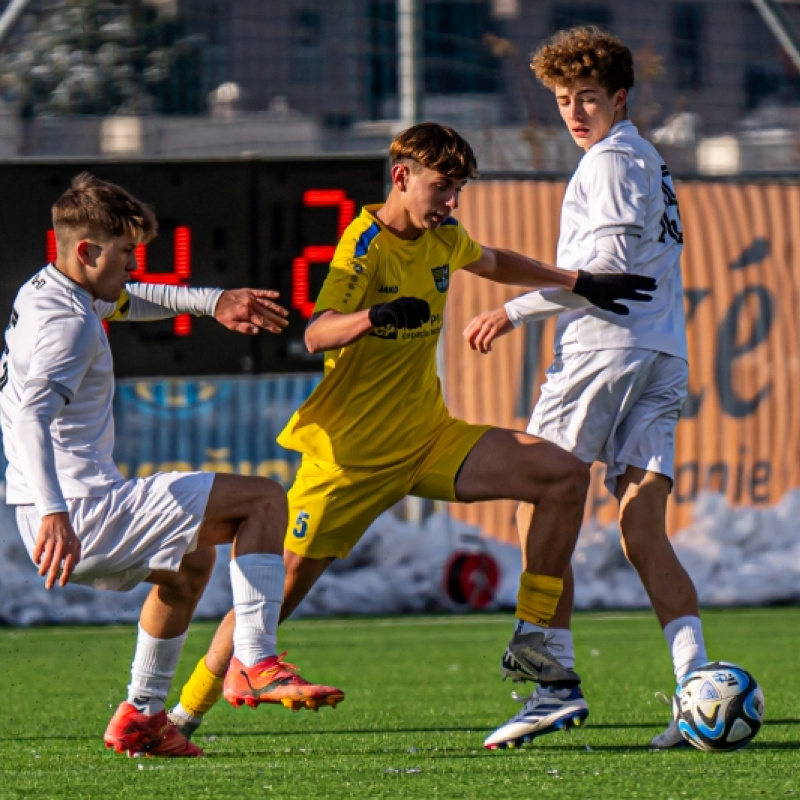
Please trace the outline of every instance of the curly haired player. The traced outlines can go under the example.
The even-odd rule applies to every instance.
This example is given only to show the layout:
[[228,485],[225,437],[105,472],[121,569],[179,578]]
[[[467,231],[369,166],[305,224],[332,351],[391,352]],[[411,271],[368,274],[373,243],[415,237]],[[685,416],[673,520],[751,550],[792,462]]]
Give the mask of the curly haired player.
[[[464,332],[473,349],[488,353],[494,339],[522,324],[557,314],[555,355],[527,432],[561,446],[588,465],[597,460],[606,464],[606,485],[619,502],[619,526],[626,556],[638,572],[668,642],[677,679],[707,660],[695,586],[678,560],[666,534],[666,504],[672,486],[675,430],[687,391],[688,368],[680,259],[684,242],[672,177],[659,154],[638,132],[628,118],[628,95],[635,82],[632,53],[620,40],[591,26],[559,31],[533,54],[532,67],[539,81],[553,92],[561,115],[574,140],[585,153],[570,180],[563,201],[557,263],[565,269],[653,275],[660,286],[650,305],[635,305],[624,319],[592,307],[573,295],[555,289],[531,293],[475,318]],[[525,703],[521,711],[485,739],[487,748],[514,745],[582,721],[589,713],[580,686],[542,680],[530,698],[515,697]],[[520,615],[517,630],[520,635],[543,633],[564,669],[574,669],[574,648],[570,626],[573,592],[572,569],[566,567],[563,595],[547,627]],[[517,513],[520,535],[529,554],[549,546],[532,523],[541,511],[523,503]],[[653,747],[671,747],[684,742],[674,722],[651,742]],[[515,678],[537,680],[520,670],[505,670]]]

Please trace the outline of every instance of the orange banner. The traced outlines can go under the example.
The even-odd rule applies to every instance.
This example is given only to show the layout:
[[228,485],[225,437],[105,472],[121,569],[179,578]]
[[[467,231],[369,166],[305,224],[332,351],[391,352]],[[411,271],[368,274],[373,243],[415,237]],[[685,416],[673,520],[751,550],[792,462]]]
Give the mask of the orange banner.
[[[737,184],[725,182],[676,181],[685,241],[683,269],[690,363],[690,394],[677,430],[675,484],[667,517],[671,535],[688,524],[697,495],[703,491],[722,492],[733,506],[765,506],[778,500],[788,489],[800,485],[800,319],[800,184],[785,182]],[[552,355],[553,322],[524,326],[495,344],[493,353],[483,356],[472,352],[462,337],[463,328],[476,313],[496,307],[521,292],[457,272],[452,281],[445,332],[445,392],[453,414],[469,420],[524,430]],[[564,181],[497,181],[470,184],[462,196],[459,218],[474,239],[489,246],[509,248],[554,263]],[[452,515],[481,527],[486,534],[505,541],[516,541],[513,502],[499,502],[451,507]],[[603,468],[595,466],[586,513],[604,522],[614,518],[617,505],[602,485]]]

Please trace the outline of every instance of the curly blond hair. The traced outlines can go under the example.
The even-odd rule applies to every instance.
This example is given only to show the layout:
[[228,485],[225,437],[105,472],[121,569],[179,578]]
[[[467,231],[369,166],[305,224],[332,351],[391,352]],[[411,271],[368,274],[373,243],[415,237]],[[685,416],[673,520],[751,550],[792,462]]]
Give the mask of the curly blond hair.
[[632,51],[617,38],[593,26],[582,26],[560,31],[544,42],[531,57],[531,67],[540,83],[552,91],[558,86],[570,86],[583,79],[595,77],[609,95],[622,88],[628,90],[634,86],[634,69]]

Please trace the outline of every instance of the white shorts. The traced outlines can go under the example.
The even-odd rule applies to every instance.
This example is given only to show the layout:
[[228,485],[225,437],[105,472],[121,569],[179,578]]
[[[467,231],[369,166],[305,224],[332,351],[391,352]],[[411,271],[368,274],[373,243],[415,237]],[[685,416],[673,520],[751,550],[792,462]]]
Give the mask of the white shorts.
[[674,433],[688,389],[688,364],[681,358],[645,349],[615,349],[557,356],[550,367],[527,432],[559,445],[588,464],[599,461],[607,465],[605,484],[613,494],[616,490],[617,479],[630,466],[661,474],[672,480],[675,446]]
[[[168,472],[128,481],[112,486],[104,497],[67,499],[71,523],[82,545],[82,557],[69,582],[89,585],[99,589],[127,591],[146,579],[152,570],[178,571],[184,554],[195,551],[200,524],[203,519],[214,478],[213,472]],[[23,541],[29,553],[33,553],[42,520],[34,505],[23,505],[16,508],[16,518]]]

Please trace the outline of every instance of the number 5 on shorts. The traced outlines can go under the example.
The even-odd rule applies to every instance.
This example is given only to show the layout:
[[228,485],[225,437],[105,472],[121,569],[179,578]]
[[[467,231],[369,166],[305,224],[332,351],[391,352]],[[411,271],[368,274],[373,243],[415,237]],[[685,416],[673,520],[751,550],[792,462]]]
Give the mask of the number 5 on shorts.
[[298,514],[293,532],[294,538],[301,539],[306,536],[308,525],[309,513],[305,511],[302,511]]

